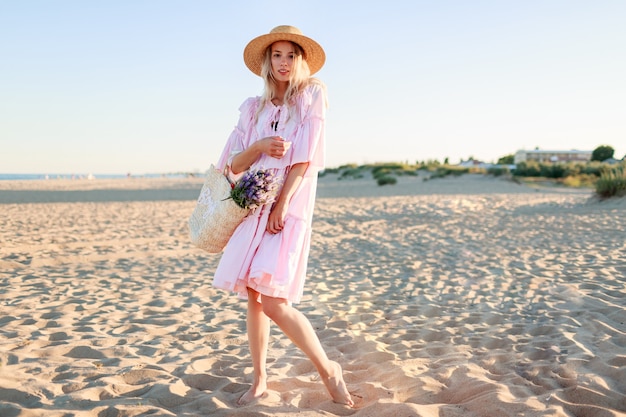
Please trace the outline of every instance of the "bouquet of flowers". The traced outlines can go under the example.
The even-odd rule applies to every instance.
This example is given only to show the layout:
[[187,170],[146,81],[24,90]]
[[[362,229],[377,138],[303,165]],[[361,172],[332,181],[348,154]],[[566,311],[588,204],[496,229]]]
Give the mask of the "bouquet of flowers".
[[280,184],[280,179],[269,170],[260,169],[256,171],[249,171],[245,172],[241,179],[234,183],[231,182],[231,190],[230,197],[239,207],[246,209],[253,209],[266,204],[271,203],[275,200]]

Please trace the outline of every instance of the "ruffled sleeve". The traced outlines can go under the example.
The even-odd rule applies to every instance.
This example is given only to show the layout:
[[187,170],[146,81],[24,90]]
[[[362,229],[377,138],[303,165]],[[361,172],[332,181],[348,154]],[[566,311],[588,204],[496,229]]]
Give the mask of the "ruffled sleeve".
[[293,146],[293,152],[291,156],[291,165],[307,162],[309,163],[309,172],[315,172],[324,168],[325,162],[325,125],[326,103],[326,95],[325,88],[322,84],[314,83],[307,87],[302,93],[298,99],[298,107],[300,112],[301,120]]
[[222,170],[228,165],[230,165],[233,157],[244,150],[249,145],[245,142],[249,140],[251,132],[254,127],[254,120],[255,114],[259,100],[259,97],[251,97],[244,101],[244,102],[240,107],[240,116],[237,124],[230,135],[215,168]]

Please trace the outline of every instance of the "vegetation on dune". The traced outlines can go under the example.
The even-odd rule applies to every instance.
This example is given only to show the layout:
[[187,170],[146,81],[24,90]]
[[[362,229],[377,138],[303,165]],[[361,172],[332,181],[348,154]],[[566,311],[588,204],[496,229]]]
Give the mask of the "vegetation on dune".
[[418,176],[422,172],[423,181],[442,178],[449,176],[458,176],[469,173],[491,175],[495,177],[509,177],[517,182],[533,183],[549,181],[554,184],[569,187],[576,187],[595,188],[596,193],[601,197],[622,196],[626,195],[626,161],[616,165],[606,160],[613,157],[614,151],[612,147],[603,145],[594,150],[592,160],[588,162],[558,162],[542,163],[534,161],[521,162],[513,167],[514,155],[506,155],[498,160],[498,164],[488,168],[471,167],[449,164],[447,157],[443,164],[436,160],[418,161],[414,164],[407,163],[391,162],[360,165],[354,164],[348,164],[335,168],[326,169],[319,175],[336,174],[339,180],[359,179],[372,177],[380,186],[397,184],[399,176]]
[[498,166],[494,166],[487,169],[487,173],[496,177],[497,177],[510,174],[510,169],[507,167]]
[[426,180],[431,179],[443,178],[450,175],[456,176],[460,176],[464,174],[471,173],[484,173],[487,171],[478,169],[459,166],[443,165],[438,167],[431,173],[430,177],[424,179]]
[[371,175],[378,185],[392,185],[397,184],[397,177],[402,176],[419,176],[420,170],[425,174],[424,181],[431,179],[442,178],[450,175],[459,176],[468,173],[475,173],[488,174],[487,170],[480,168],[471,168],[447,164],[442,164],[437,161],[432,161],[418,162],[414,164],[392,162],[360,165],[352,164],[343,165],[337,168],[331,168],[323,171],[319,176],[324,176],[328,174],[337,174],[338,180],[359,179]]
[[558,163],[541,163],[534,161],[527,161],[518,163],[512,174],[518,177],[539,177],[555,179],[560,179],[583,174],[599,177],[606,168],[611,166],[601,162],[590,162],[586,163],[580,162]]
[[595,190],[598,195],[603,198],[618,196],[626,196],[626,164],[622,163],[622,164],[611,169],[605,170],[595,184]]
[[623,173],[626,162],[616,166],[606,163],[595,161],[584,163],[580,162],[560,163],[540,163],[532,161],[518,163],[512,175],[523,182],[534,182],[542,180],[550,180],[558,184],[570,187],[576,187],[595,188],[597,194],[603,197],[607,197],[617,195],[624,195],[624,175]]

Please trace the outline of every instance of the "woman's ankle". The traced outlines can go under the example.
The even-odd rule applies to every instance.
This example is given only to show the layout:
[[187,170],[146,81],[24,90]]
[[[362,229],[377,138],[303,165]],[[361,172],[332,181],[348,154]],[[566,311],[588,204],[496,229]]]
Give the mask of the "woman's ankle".
[[254,385],[265,384],[267,383],[267,374],[265,373],[261,373],[263,374],[254,375],[253,379],[253,383]]

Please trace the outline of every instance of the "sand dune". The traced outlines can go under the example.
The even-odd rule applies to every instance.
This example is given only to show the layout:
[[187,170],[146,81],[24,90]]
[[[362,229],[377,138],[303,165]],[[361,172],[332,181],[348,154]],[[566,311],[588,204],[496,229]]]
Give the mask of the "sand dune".
[[474,176],[428,181],[403,177],[397,186],[378,187],[371,180],[339,181],[331,176],[321,179],[307,286],[300,309],[309,317],[330,357],[344,366],[346,381],[356,403],[354,410],[333,403],[309,361],[275,328],[270,343],[268,396],[256,404],[238,408],[235,403],[250,381],[251,366],[245,335],[245,305],[234,296],[211,288],[211,278],[219,257],[194,249],[188,241],[186,223],[202,180],[154,180],[0,182],[0,352],[0,416],[7,416],[358,416],[483,417],[532,416],[626,416],[626,200],[596,201],[588,190],[534,189],[489,177]]

